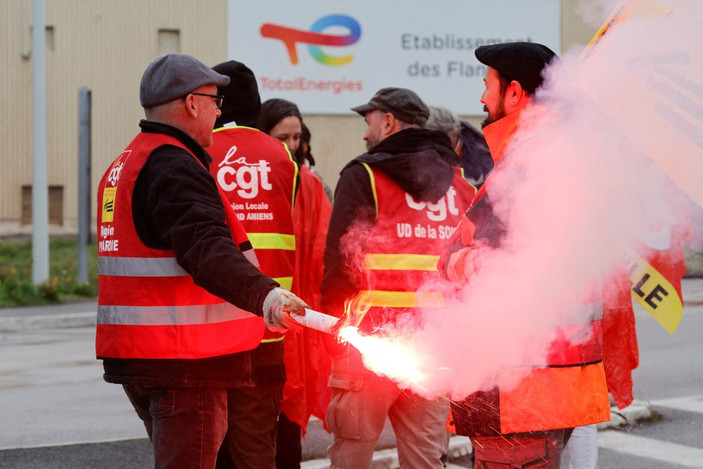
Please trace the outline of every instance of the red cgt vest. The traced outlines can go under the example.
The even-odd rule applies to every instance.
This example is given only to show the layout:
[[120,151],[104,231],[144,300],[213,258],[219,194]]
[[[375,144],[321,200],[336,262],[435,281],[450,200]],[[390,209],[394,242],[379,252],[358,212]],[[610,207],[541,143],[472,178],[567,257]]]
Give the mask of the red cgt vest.
[[433,288],[440,281],[437,269],[439,256],[463,213],[468,209],[475,194],[475,188],[463,179],[460,168],[456,168],[453,182],[444,196],[436,202],[419,202],[400,188],[389,176],[364,164],[369,174],[376,203],[376,223],[365,242],[362,270],[365,274],[360,291],[352,301],[351,312],[368,310],[360,326],[361,331],[369,332],[378,326],[393,322],[403,313],[414,313],[421,309],[445,306],[443,292]]
[[[98,189],[98,255],[99,291],[96,339],[96,354],[98,358],[183,359],[197,359],[224,355],[252,349],[258,345],[265,327],[262,319],[215,296],[195,284],[191,276],[178,265],[173,251],[148,248],[142,243],[136,231],[132,217],[132,196],[136,178],[150,153],[157,147],[168,144],[188,149],[175,138],[162,134],[140,133],[114,161],[103,176]],[[239,246],[247,242],[246,235],[223,196],[228,225],[232,230],[234,241]],[[256,255],[250,250],[243,253],[256,265]]]
[[[207,149],[213,160],[210,170],[245,230],[260,262],[262,272],[271,277],[287,290],[291,290],[295,265],[295,251],[296,247],[292,217],[297,173],[298,169],[285,145],[281,142],[259,130],[247,127],[225,127],[213,131],[213,144]],[[265,330],[264,342],[282,339],[282,335]]]

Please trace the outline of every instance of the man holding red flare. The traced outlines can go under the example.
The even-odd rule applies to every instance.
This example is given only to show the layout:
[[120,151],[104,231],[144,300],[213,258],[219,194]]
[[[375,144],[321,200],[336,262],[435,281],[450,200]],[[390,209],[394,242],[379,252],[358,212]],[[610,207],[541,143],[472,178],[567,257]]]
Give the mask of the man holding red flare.
[[[462,402],[452,402],[452,417],[457,433],[470,436],[475,453],[475,467],[509,467],[557,468],[562,450],[574,427],[608,420],[610,408],[602,357],[601,342],[602,302],[597,294],[585,294],[581,304],[574,304],[573,308],[585,312],[571,315],[571,323],[558,326],[544,364],[535,364],[515,388],[502,386],[503,379],[499,377],[495,387],[473,393]],[[559,57],[546,46],[534,43],[517,42],[478,47],[474,53],[479,61],[487,66],[481,100],[488,115],[483,124],[485,136],[496,167],[480,190],[470,210],[465,214],[440,261],[440,272],[449,279],[461,283],[471,282],[471,277],[477,268],[478,246],[500,247],[506,228],[494,212],[490,197],[491,189],[501,176],[501,161],[520,156],[507,151],[520,143],[515,138],[523,110],[534,105],[535,92],[542,85],[544,68]],[[571,331],[589,330],[588,339],[578,343],[570,342]],[[499,370],[500,376],[509,377],[513,370]]]

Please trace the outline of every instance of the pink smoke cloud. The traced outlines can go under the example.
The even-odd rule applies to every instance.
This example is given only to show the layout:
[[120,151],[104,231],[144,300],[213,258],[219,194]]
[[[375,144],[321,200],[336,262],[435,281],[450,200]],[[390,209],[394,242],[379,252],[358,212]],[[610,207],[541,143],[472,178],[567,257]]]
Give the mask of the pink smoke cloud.
[[[507,232],[499,248],[482,247],[478,252],[479,270],[469,284],[458,292],[443,315],[427,315],[422,329],[397,331],[405,341],[412,343],[413,357],[421,357],[422,382],[404,384],[427,396],[447,394],[456,399],[495,385],[499,372],[508,368],[529,371],[524,365],[544,363],[553,338],[544,332],[565,321],[565,312],[577,310],[592,290],[601,290],[607,296],[613,270],[626,266],[631,255],[647,247],[662,249],[677,241],[677,231],[688,223],[696,194],[691,192],[690,180],[703,181],[703,141],[696,140],[703,128],[703,27],[703,7],[690,0],[678,3],[680,8],[662,14],[660,10],[615,26],[585,60],[578,49],[564,54],[560,65],[551,67],[538,97],[540,104],[523,115],[516,144],[502,165],[501,174],[494,178],[489,197]],[[521,377],[521,372],[512,373],[512,382],[500,382],[505,388],[516,384]],[[670,94],[676,88],[687,100]],[[660,154],[651,155],[652,147]]]

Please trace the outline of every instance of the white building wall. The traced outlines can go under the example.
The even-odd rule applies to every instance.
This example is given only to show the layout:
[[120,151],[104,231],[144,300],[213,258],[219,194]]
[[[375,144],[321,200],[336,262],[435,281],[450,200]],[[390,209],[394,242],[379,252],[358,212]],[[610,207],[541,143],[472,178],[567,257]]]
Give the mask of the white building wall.
[[[168,52],[179,52],[193,55],[207,64],[213,65],[226,60],[226,0],[46,0],[47,52],[46,56],[48,177],[49,185],[63,188],[63,200],[54,200],[53,210],[60,208],[63,223],[50,226],[50,234],[71,234],[76,232],[78,180],[78,89],[84,85],[92,90],[92,193],[95,193],[100,176],[109,163],[129,142],[139,130],[137,123],[143,116],[138,100],[139,82],[144,69],[153,58]],[[0,114],[3,143],[0,155],[0,236],[31,234],[31,224],[23,224],[22,187],[32,184],[32,95],[31,20],[32,0],[2,0],[0,23],[4,36],[0,44],[0,92],[2,107]],[[346,162],[366,149],[361,138],[366,128],[363,119],[352,115],[333,116],[305,114],[305,109],[301,109],[312,134],[312,149],[318,163],[318,169],[327,183],[334,188],[340,171]],[[562,51],[574,44],[585,44],[597,28],[583,23],[575,12],[580,2],[574,0],[562,0]],[[483,116],[463,116],[476,125]],[[242,1],[242,8],[256,8],[252,3]]]

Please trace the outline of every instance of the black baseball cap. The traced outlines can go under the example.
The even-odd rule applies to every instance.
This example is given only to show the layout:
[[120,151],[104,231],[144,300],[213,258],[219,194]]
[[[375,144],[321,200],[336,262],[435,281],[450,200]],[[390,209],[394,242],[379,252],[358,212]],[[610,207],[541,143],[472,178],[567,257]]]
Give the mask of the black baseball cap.
[[407,123],[419,125],[424,127],[430,114],[428,107],[416,93],[408,89],[387,87],[379,90],[371,99],[368,103],[350,109],[356,112],[363,116],[369,111],[375,109],[385,112],[390,113],[400,120]]
[[543,82],[542,71],[557,56],[552,50],[541,44],[529,42],[512,42],[477,47],[475,51],[476,58],[482,63],[497,70],[502,76],[511,81],[516,80],[531,96]]

